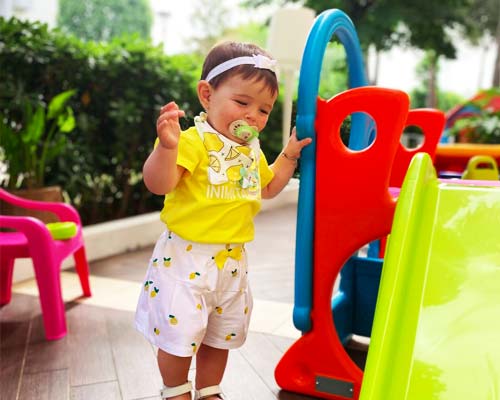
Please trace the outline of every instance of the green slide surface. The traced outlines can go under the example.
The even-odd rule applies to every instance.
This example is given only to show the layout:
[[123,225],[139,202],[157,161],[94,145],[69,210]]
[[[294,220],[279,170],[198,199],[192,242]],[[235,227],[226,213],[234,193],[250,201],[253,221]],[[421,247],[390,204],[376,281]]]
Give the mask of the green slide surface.
[[383,268],[366,368],[360,396],[362,400],[500,400],[500,184],[492,182],[457,183],[438,181],[430,157],[422,153],[414,156],[400,194]]

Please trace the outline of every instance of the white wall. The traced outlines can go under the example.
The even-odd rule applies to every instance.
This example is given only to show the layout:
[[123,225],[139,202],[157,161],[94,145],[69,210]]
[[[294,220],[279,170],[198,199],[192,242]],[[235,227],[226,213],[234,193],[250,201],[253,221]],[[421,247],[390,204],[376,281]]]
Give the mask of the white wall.
[[[180,6],[178,1],[168,0],[150,0],[151,7],[153,11],[154,18],[151,36],[154,43],[164,42],[164,49],[167,54],[176,54],[192,50],[191,38],[200,36],[201,34],[194,25],[192,19],[192,15],[200,6],[199,0],[182,0],[182,5]],[[276,5],[265,6],[251,11],[239,8],[240,0],[218,0],[219,6],[227,9],[227,27],[233,27],[245,23],[264,20],[271,15],[276,8]],[[159,16],[160,12],[169,13],[162,27],[162,17]]]
[[55,27],[58,7],[58,0],[0,0],[0,15],[9,18],[14,16],[20,19],[25,19],[34,21],[37,20],[47,23],[51,27]]

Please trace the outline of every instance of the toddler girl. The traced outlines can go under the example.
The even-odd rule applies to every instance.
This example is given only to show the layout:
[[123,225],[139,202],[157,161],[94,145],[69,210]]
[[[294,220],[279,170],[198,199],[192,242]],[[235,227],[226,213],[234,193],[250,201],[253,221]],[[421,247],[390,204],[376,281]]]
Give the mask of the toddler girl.
[[185,115],[173,101],[161,108],[157,124],[157,141],[143,168],[144,181],[149,190],[155,194],[166,195],[161,217],[166,226],[154,249],[139,300],[135,319],[136,327],[158,350],[158,366],[165,385],[161,393],[162,399],[191,399],[192,384],[187,379],[192,356],[196,355],[195,399],[224,399],[219,385],[225,370],[229,350],[239,347],[245,342],[252,308],[252,299],[247,276],[248,265],[245,244],[254,238],[253,220],[261,206],[261,198],[273,198],[283,189],[293,174],[302,148],[310,143],[311,139],[298,140],[294,130],[285,148],[273,164],[269,165],[259,146],[258,136],[265,127],[278,94],[278,83],[275,71],[276,63],[264,50],[252,44],[227,42],[214,47],[207,56],[197,88],[198,97],[205,111],[195,118],[193,127],[181,132],[178,120]]

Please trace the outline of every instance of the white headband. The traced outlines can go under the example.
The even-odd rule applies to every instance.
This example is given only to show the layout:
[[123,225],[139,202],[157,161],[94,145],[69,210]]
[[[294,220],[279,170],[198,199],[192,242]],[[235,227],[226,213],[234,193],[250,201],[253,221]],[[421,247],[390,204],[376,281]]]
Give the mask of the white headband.
[[276,72],[277,61],[260,54],[257,55],[237,57],[226,61],[220,64],[215,67],[210,71],[205,79],[208,82],[217,76],[226,71],[232,68],[240,65],[247,64],[254,65],[255,68],[266,69]]

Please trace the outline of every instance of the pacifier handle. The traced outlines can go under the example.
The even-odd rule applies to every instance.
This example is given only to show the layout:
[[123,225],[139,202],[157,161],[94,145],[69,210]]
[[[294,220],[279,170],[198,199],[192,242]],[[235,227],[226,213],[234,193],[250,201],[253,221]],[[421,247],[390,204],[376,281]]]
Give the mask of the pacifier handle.
[[230,123],[229,130],[232,135],[248,142],[255,138],[258,138],[259,134],[257,127],[249,125],[246,121],[242,120],[237,120]]

